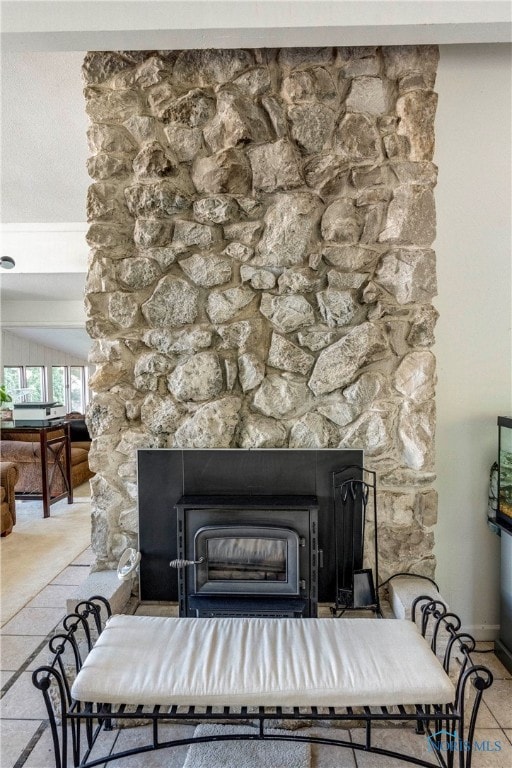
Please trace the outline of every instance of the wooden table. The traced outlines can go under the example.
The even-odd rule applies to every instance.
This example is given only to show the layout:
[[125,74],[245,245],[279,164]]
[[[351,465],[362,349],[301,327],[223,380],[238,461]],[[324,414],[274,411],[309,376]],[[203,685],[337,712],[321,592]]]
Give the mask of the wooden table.
[[[43,500],[43,517],[50,517],[50,505],[66,497],[69,504],[73,503],[73,491],[71,477],[71,453],[69,429],[68,422],[58,421],[49,426],[22,426],[2,427],[2,439],[8,440],[13,438],[14,433],[19,434],[38,435],[39,439],[41,460],[41,492],[25,492],[15,493],[15,497],[21,500]],[[55,496],[51,496],[51,485],[56,472],[60,473],[64,481],[65,491]],[[62,433],[52,437],[48,435],[57,431]],[[53,462],[48,461],[53,457]]]

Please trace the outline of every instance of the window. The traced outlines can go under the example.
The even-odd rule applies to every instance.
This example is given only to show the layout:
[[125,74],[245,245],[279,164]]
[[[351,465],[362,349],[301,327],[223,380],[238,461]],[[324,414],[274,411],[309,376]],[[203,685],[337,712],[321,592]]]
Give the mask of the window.
[[85,366],[52,366],[52,381],[53,399],[65,405],[67,413],[74,411],[84,413],[87,403],[86,370]]
[[45,400],[47,396],[47,391],[45,371],[44,366],[4,366],[4,382],[6,387],[6,391],[12,396],[15,402],[21,402],[25,401],[40,402]]

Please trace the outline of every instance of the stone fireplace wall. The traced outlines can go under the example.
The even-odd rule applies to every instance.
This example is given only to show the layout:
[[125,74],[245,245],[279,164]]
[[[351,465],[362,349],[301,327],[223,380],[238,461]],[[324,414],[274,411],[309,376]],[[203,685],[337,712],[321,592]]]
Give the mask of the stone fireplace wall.
[[124,548],[137,545],[136,449],[140,447],[363,448],[367,467],[378,472],[382,576],[406,569],[433,575],[433,533],[437,504],[433,483],[435,357],[430,350],[437,314],[430,301],[436,294],[434,189],[437,170],[433,163],[437,47],[413,47],[105,52],[88,53],[83,68],[89,128],[91,186],[86,200],[91,251],[86,291],[89,333],[94,341],[89,361],[95,364],[88,421],[93,438],[90,460],[93,471],[93,543],[97,569],[115,567]]

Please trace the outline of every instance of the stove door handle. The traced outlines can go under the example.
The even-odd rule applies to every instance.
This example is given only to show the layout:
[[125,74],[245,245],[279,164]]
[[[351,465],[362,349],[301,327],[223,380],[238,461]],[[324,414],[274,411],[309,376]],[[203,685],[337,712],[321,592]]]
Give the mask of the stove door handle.
[[170,561],[169,565],[171,568],[180,569],[190,566],[202,564],[206,558],[202,557],[195,561],[184,559],[177,559]]

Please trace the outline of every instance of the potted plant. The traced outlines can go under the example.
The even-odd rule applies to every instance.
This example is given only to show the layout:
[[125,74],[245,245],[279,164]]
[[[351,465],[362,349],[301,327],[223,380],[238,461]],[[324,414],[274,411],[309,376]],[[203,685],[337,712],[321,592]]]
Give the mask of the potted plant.
[[12,402],[12,397],[8,394],[6,390],[5,385],[0,385],[0,419],[2,422],[7,421],[13,421],[13,412],[12,408],[7,405]]

